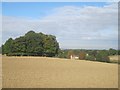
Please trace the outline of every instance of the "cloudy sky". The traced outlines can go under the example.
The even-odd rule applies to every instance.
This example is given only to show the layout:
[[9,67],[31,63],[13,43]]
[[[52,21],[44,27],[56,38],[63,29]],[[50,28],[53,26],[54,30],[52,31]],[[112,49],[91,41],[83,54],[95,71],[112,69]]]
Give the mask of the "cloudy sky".
[[60,45],[60,48],[65,49],[71,49],[69,48],[76,49],[101,49],[116,48],[117,50],[118,42],[118,21],[117,23],[118,17],[118,7],[117,3],[96,2],[75,2],[77,3],[71,2],[44,2],[46,3],[40,2],[15,2],[17,3],[11,2],[4,2],[2,5],[2,11],[3,9],[2,16],[2,43],[6,43],[5,42],[8,38],[12,37],[13,39],[22,35],[23,35],[30,30],[34,30],[36,32],[42,32],[46,34],[50,34],[55,35]]

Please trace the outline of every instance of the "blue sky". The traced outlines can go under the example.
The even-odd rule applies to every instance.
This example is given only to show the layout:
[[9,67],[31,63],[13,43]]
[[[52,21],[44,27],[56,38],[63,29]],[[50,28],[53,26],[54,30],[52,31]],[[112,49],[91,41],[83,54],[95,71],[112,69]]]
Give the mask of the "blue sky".
[[109,3],[103,2],[53,2],[55,3],[51,2],[3,2],[2,4],[3,8],[2,6],[3,13],[2,14],[6,16],[16,16],[25,17],[40,18],[38,17],[43,16],[51,14],[52,12],[51,10],[55,8],[66,6],[93,6],[102,7],[108,4]]
[[117,12],[117,5],[116,3],[98,2],[9,2],[5,3],[6,2],[2,3],[2,7],[3,31],[2,29],[3,35],[3,44],[8,38],[12,37],[13,39],[22,35],[23,35],[30,30],[33,30],[37,32],[42,32],[46,34],[51,34],[56,36],[61,48],[66,49],[72,48],[73,49],[102,49],[117,48],[118,38],[117,19],[118,19]]

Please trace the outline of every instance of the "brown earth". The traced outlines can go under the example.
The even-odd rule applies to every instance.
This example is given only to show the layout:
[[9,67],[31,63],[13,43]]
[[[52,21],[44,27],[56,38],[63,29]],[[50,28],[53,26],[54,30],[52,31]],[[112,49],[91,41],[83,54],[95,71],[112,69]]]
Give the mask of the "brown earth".
[[3,83],[3,88],[117,88],[118,86],[118,65],[116,64],[105,63],[99,62],[95,62],[82,60],[78,60],[60,59],[56,58],[38,57],[8,57],[4,56],[2,59],[2,69],[3,73],[2,78],[3,78],[2,85]]

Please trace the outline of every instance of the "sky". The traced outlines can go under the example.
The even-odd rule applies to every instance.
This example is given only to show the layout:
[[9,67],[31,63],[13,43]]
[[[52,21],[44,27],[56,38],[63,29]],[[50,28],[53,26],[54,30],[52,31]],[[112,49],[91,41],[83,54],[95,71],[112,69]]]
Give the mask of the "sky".
[[36,32],[42,32],[46,34],[51,34],[56,36],[58,43],[59,41],[60,48],[65,49],[106,49],[113,48],[117,49],[118,45],[118,21],[117,23],[118,17],[118,11],[117,3],[97,2],[3,2],[2,5],[2,43],[5,43],[6,40],[11,37],[14,39],[17,37],[24,35],[27,31],[33,30]]

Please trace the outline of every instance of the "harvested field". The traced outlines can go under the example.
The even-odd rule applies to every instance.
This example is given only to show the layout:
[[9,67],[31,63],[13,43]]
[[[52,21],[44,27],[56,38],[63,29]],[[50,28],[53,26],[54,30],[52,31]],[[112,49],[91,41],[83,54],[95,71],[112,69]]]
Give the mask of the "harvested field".
[[3,73],[3,80],[2,85],[3,83],[3,88],[117,88],[118,86],[118,65],[116,64],[104,63],[100,62],[96,62],[81,60],[76,60],[60,59],[56,58],[38,57],[8,57],[4,56],[2,60],[3,68],[2,67]]
[[117,63],[118,63],[118,61],[120,57],[120,55],[115,55],[113,56],[109,56],[110,60],[110,61],[114,63],[114,62]]

